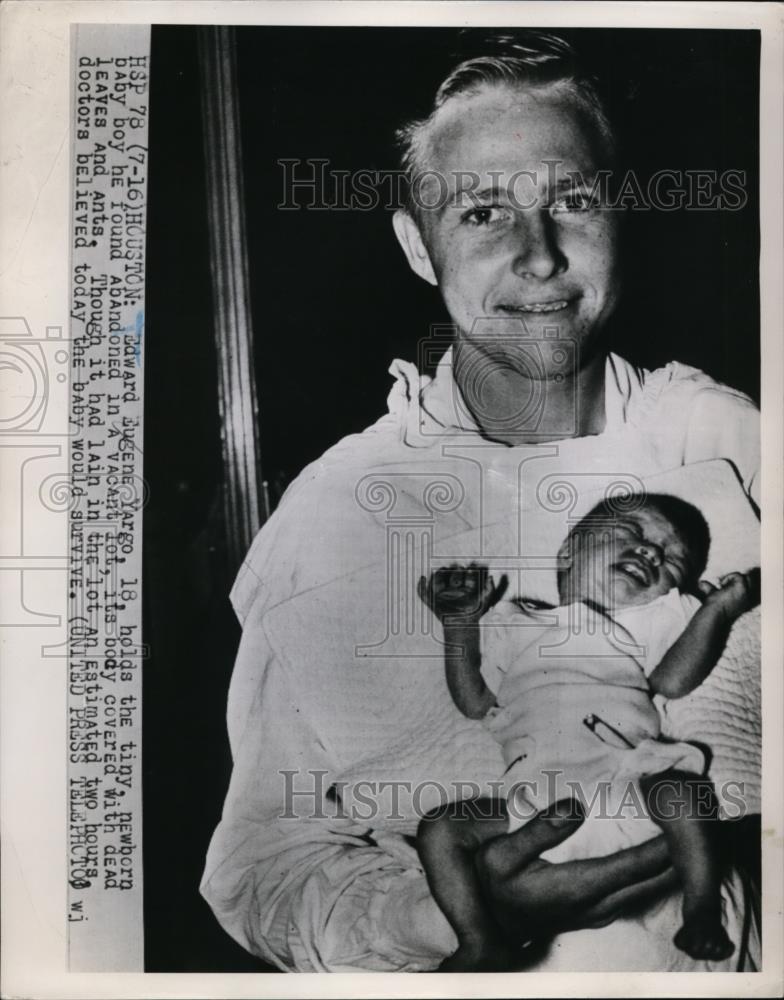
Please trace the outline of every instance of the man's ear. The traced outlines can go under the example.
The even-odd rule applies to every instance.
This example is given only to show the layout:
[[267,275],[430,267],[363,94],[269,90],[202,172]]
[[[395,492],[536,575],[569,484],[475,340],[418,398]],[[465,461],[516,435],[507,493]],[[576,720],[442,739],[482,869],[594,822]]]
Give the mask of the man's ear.
[[399,209],[393,215],[393,225],[396,236],[405,254],[410,266],[415,273],[432,285],[437,286],[437,279],[431,263],[429,255],[421,236],[419,228],[413,218],[405,210]]

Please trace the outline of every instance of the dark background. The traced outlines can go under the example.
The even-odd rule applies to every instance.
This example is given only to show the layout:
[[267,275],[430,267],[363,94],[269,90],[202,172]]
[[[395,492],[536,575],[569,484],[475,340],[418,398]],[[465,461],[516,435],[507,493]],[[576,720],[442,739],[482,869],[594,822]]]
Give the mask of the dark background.
[[[144,843],[146,967],[148,971],[257,971],[265,968],[224,935],[198,892],[207,844],[219,816],[231,768],[225,728],[225,699],[239,632],[226,597],[236,568],[227,564],[220,495],[222,479],[204,184],[196,28],[155,26],[152,35],[145,384],[145,474],[151,490],[145,516],[145,640],[151,651],[144,670]],[[397,165],[391,134],[410,117],[423,114],[461,41],[451,29],[238,28],[238,58],[263,477],[270,483],[273,506],[286,482],[339,437],[361,429],[382,415],[391,380],[386,370],[393,357],[417,360],[417,344],[435,323],[448,321],[436,291],[412,276],[391,232],[391,211],[283,211],[282,158],[329,158],[331,170],[395,170]],[[625,295],[608,334],[614,350],[651,369],[676,358],[759,398],[758,199],[758,32],[617,29],[566,32],[604,76],[622,139],[624,162],[643,179],[658,169],[746,171],[748,205],[741,211],[632,212],[624,248]]]

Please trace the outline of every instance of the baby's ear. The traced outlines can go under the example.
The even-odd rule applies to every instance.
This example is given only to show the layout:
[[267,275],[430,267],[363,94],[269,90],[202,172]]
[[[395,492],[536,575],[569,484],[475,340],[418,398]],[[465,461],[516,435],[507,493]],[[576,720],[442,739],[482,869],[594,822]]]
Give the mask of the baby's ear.
[[573,560],[573,545],[572,536],[568,536],[561,545],[557,553],[557,557],[558,569],[565,569],[570,567]]

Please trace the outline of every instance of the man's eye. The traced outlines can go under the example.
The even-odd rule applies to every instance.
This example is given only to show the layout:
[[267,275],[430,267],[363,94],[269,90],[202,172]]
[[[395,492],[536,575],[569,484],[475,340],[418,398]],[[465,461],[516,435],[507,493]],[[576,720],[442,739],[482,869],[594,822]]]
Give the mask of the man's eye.
[[557,199],[551,204],[550,209],[553,214],[571,214],[588,212],[598,207],[598,201],[596,196],[588,192],[579,190],[575,190]]
[[497,224],[506,221],[509,215],[508,209],[497,206],[489,206],[485,207],[477,207],[469,210],[462,215],[461,220],[469,226],[484,226]]

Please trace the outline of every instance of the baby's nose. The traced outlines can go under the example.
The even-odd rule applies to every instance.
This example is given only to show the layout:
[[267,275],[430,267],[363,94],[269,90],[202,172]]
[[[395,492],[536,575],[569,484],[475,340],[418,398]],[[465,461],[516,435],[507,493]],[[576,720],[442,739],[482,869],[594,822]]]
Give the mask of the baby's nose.
[[648,542],[642,542],[636,548],[636,552],[645,558],[655,566],[660,566],[663,561],[663,554],[662,550],[657,544]]

